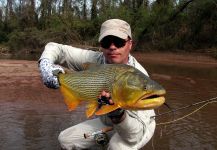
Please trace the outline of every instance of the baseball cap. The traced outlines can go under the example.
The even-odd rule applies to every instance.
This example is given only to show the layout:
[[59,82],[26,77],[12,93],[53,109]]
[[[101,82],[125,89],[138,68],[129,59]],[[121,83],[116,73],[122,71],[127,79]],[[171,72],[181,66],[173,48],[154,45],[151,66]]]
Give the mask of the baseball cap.
[[132,40],[131,30],[130,25],[126,22],[122,20],[118,19],[110,19],[106,21],[101,25],[99,40],[98,38],[99,43],[104,37],[105,37],[109,35],[112,35],[118,37],[122,39],[127,39],[128,35]]

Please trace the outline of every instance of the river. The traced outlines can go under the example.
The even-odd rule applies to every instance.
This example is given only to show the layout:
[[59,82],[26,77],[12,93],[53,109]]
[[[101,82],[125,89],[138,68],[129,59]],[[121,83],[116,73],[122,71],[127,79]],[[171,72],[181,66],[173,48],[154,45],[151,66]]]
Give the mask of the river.
[[[57,139],[59,132],[64,129],[85,120],[84,112],[84,108],[80,107],[76,111],[68,112],[59,91],[46,88],[42,83],[39,74],[36,61],[0,60],[0,121],[0,149],[5,150],[51,150],[60,149]],[[189,114],[198,108],[203,105],[191,107],[165,115],[156,117],[157,127],[154,135],[152,139],[142,150],[217,150],[217,118],[216,113],[217,103],[211,103],[201,109],[193,114],[173,123],[162,125],[159,124],[181,118]],[[166,102],[171,108],[175,109],[201,101],[217,97],[217,65],[212,65],[202,66],[199,62],[197,66],[187,65],[182,65],[182,63],[162,63],[146,61],[141,61],[142,65],[146,68],[152,78],[164,86],[167,91]],[[156,110],[157,114],[170,111],[165,105]],[[79,137],[83,138],[83,132]]]
[[[217,118],[216,113],[217,103],[210,103],[203,107],[199,110],[189,116],[188,115],[192,112],[196,110],[203,105],[198,105],[186,108],[167,115],[156,117],[157,124],[168,122],[179,119],[178,121],[164,125],[157,125],[157,129],[154,136],[149,144],[147,149],[154,150],[217,150],[217,125]],[[176,109],[216,97],[217,101],[217,67],[204,68],[173,65],[165,65],[155,64],[150,65],[146,64],[148,70],[153,73],[150,75],[156,80],[162,84],[167,89],[167,93],[166,100],[168,105],[174,109]],[[155,112],[160,113],[170,111],[167,107],[163,106]],[[182,119],[180,118],[185,117]]]

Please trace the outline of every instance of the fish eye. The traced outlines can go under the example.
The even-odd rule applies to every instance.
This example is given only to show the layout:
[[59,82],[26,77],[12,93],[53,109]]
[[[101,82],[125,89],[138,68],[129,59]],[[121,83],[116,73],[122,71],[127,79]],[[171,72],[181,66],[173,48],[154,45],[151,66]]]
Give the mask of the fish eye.
[[147,86],[143,86],[145,87],[142,89],[147,90]]

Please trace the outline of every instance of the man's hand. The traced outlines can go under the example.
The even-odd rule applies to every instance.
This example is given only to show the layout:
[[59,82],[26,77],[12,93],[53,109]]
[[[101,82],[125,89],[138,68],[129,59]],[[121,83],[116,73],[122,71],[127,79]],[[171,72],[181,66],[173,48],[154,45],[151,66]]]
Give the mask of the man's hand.
[[44,84],[49,88],[53,88],[55,89],[59,88],[60,85],[57,77],[58,73],[65,73],[62,67],[58,66],[59,65],[54,65],[50,60],[46,59],[42,59],[41,61],[40,59],[39,67],[41,74],[42,79]]
[[[124,120],[126,115],[125,112],[125,110],[123,109],[119,109],[121,108],[117,109],[107,114],[110,119],[111,119],[114,124],[117,124]],[[99,97],[98,101],[99,105],[100,108],[103,105],[114,105],[114,101],[113,103],[111,96],[110,97],[110,93],[103,91],[102,91],[100,96]]]
[[99,107],[99,108],[103,105],[109,104],[107,105],[113,105],[114,103],[111,98],[110,93],[103,91],[102,90],[101,94],[98,99]]

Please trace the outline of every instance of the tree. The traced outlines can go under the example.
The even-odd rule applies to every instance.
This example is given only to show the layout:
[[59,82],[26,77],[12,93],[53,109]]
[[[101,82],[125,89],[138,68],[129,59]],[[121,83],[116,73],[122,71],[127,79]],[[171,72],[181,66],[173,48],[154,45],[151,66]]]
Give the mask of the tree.
[[87,2],[88,1],[84,0],[83,5],[83,10],[82,8],[83,15],[83,19],[86,20],[87,18]]
[[91,20],[93,20],[97,18],[97,6],[98,0],[92,0],[91,13]]

